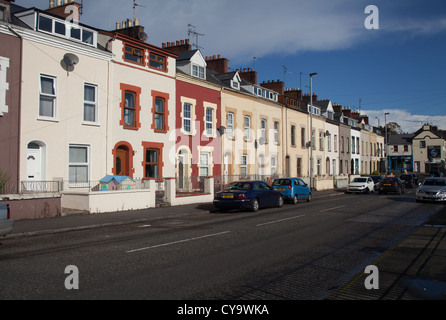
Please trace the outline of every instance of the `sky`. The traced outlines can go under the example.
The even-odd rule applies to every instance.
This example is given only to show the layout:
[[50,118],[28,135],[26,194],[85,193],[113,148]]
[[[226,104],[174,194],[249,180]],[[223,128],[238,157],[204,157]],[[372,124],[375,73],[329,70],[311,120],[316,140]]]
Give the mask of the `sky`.
[[[404,132],[412,133],[427,123],[446,129],[446,1],[441,0],[209,0],[136,0],[135,14],[148,35],[148,43],[159,46],[164,42],[172,42],[189,38],[193,45],[197,45],[195,36],[187,34],[190,24],[198,34],[198,45],[204,56],[220,54],[229,60],[229,69],[254,68],[258,74],[258,83],[270,80],[284,80],[287,88],[301,88],[304,93],[310,93],[309,73],[319,73],[313,80],[313,90],[320,99],[329,99],[334,103],[349,107],[369,116],[370,124],[383,126],[385,121],[398,123]],[[133,18],[134,0],[83,0],[82,23],[104,30],[114,30],[116,22]],[[15,0],[16,5],[48,9],[49,0]]]

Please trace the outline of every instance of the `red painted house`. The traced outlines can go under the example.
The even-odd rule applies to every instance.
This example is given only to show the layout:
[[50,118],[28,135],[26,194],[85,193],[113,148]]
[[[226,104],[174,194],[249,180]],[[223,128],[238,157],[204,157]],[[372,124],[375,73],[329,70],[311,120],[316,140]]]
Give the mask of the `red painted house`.
[[179,57],[177,58],[176,89],[176,157],[177,161],[176,168],[177,186],[178,190],[189,191],[196,188],[195,182],[198,177],[213,176],[221,176],[221,140],[219,131],[221,124],[220,114],[221,102],[221,87],[218,82],[206,68],[206,62],[199,50],[192,50],[187,40],[179,42],[163,44],[163,48],[177,53]]
[[[0,193],[14,193],[18,191],[19,181],[19,148],[20,126],[20,105],[21,61],[21,40],[9,27],[11,6],[13,1],[0,0],[0,104]],[[2,181],[7,182],[2,189]]]

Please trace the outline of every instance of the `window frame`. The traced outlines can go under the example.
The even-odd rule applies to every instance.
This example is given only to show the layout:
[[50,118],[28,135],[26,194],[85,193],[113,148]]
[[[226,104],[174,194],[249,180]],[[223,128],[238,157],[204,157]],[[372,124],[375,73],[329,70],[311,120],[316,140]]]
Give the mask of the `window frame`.
[[[45,74],[40,74],[39,77],[39,102],[38,115],[38,119],[43,120],[57,120],[57,78],[58,77]],[[42,97],[49,98],[53,99],[52,100],[52,116],[48,116],[44,115],[41,114],[41,106],[42,108],[41,101]],[[52,79],[52,85],[54,93],[55,94],[46,93],[42,92],[42,78]]]
[[[149,51],[148,56],[148,66],[151,70],[152,69],[165,72],[167,71],[167,56],[161,55],[157,53]],[[161,66],[161,68],[155,65],[152,65],[152,63],[154,63]],[[162,62],[159,61],[158,58],[162,58]]]
[[[199,176],[202,177],[208,177],[210,172],[210,152],[205,151],[201,151],[203,152],[200,152],[199,167]],[[202,170],[205,169],[207,174],[205,175],[202,174]],[[202,162],[203,158],[204,155],[205,157],[205,163]]]
[[[235,114],[232,112],[228,112],[227,115],[227,127],[228,125],[227,132],[228,135],[227,135],[229,139],[233,139],[235,136],[234,130],[235,118]],[[232,119],[230,120],[230,115]]]
[[[135,46],[125,43],[124,44],[123,53],[123,57],[124,61],[135,64],[139,65],[144,66],[145,62],[145,49],[141,48],[142,47]],[[139,57],[140,61],[139,62],[134,60],[130,59],[130,57]],[[136,50],[142,51],[140,55],[136,54]],[[127,48],[131,48],[131,51],[127,50]]]
[[[91,146],[89,145],[77,144],[69,144],[68,153],[68,167],[69,175],[68,173],[69,185],[71,187],[81,187],[83,186],[90,181],[91,159]],[[72,162],[70,158],[70,152],[71,148],[85,148],[86,152],[86,162]],[[87,176],[85,181],[77,181],[77,179],[74,181],[71,180],[71,176],[70,171],[71,167],[86,167],[86,174]]]
[[[246,141],[250,141],[251,137],[251,132],[250,134],[251,128],[251,117],[249,115],[245,115],[244,118],[244,140]],[[246,122],[248,119],[248,127]]]
[[[183,104],[183,117],[182,115],[183,120],[182,127],[185,134],[192,134],[192,114],[193,106],[191,103],[185,102]],[[186,116],[186,104],[189,108],[188,113],[189,111],[189,116]],[[187,120],[189,122],[188,127],[189,125],[189,130],[186,129],[186,122]]]
[[[84,90],[83,111],[83,124],[97,124],[99,123],[98,116],[98,85],[93,84],[89,83],[84,83]],[[85,106],[88,104],[89,105],[93,105],[94,109],[94,121],[88,120],[85,119],[86,114],[85,110]],[[87,86],[93,88],[94,88],[94,101],[90,101],[86,100],[85,94],[85,90]]]
[[[247,154],[243,154],[242,156],[241,154],[240,171],[240,176],[243,177],[247,177],[248,175],[248,156]],[[242,172],[245,171],[245,173]]]
[[[154,130],[157,131],[166,131],[165,124],[165,120],[166,112],[165,107],[166,103],[165,102],[165,98],[157,96],[154,99]],[[162,112],[158,111],[157,108],[158,104],[157,101],[161,101],[162,102],[161,107],[162,105]],[[161,128],[157,127],[158,122],[159,124],[160,119],[157,119],[157,115],[159,117],[161,117]]]

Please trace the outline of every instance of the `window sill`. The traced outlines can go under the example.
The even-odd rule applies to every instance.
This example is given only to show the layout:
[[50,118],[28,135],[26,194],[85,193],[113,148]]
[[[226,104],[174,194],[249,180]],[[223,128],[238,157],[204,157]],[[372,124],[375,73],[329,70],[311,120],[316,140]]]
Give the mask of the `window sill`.
[[82,124],[82,125],[89,126],[100,127],[100,123],[92,122],[83,121]]
[[39,121],[45,121],[54,122],[58,123],[59,121],[60,120],[55,118],[43,117],[40,116],[36,119]]

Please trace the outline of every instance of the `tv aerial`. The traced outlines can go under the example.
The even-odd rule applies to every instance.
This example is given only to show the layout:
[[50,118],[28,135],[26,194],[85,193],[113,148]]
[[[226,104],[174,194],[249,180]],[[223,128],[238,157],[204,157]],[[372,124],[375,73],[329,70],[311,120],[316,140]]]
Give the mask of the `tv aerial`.
[[206,36],[203,34],[199,33],[196,31],[196,27],[190,24],[188,24],[188,37],[191,37],[189,36],[194,35],[196,38],[196,43],[194,45],[196,49],[204,49],[198,45],[198,37],[201,36]]
[[133,0],[133,21],[135,21],[136,17],[136,7],[141,7],[146,8],[146,6],[138,4],[137,2],[136,4],[136,0]]

